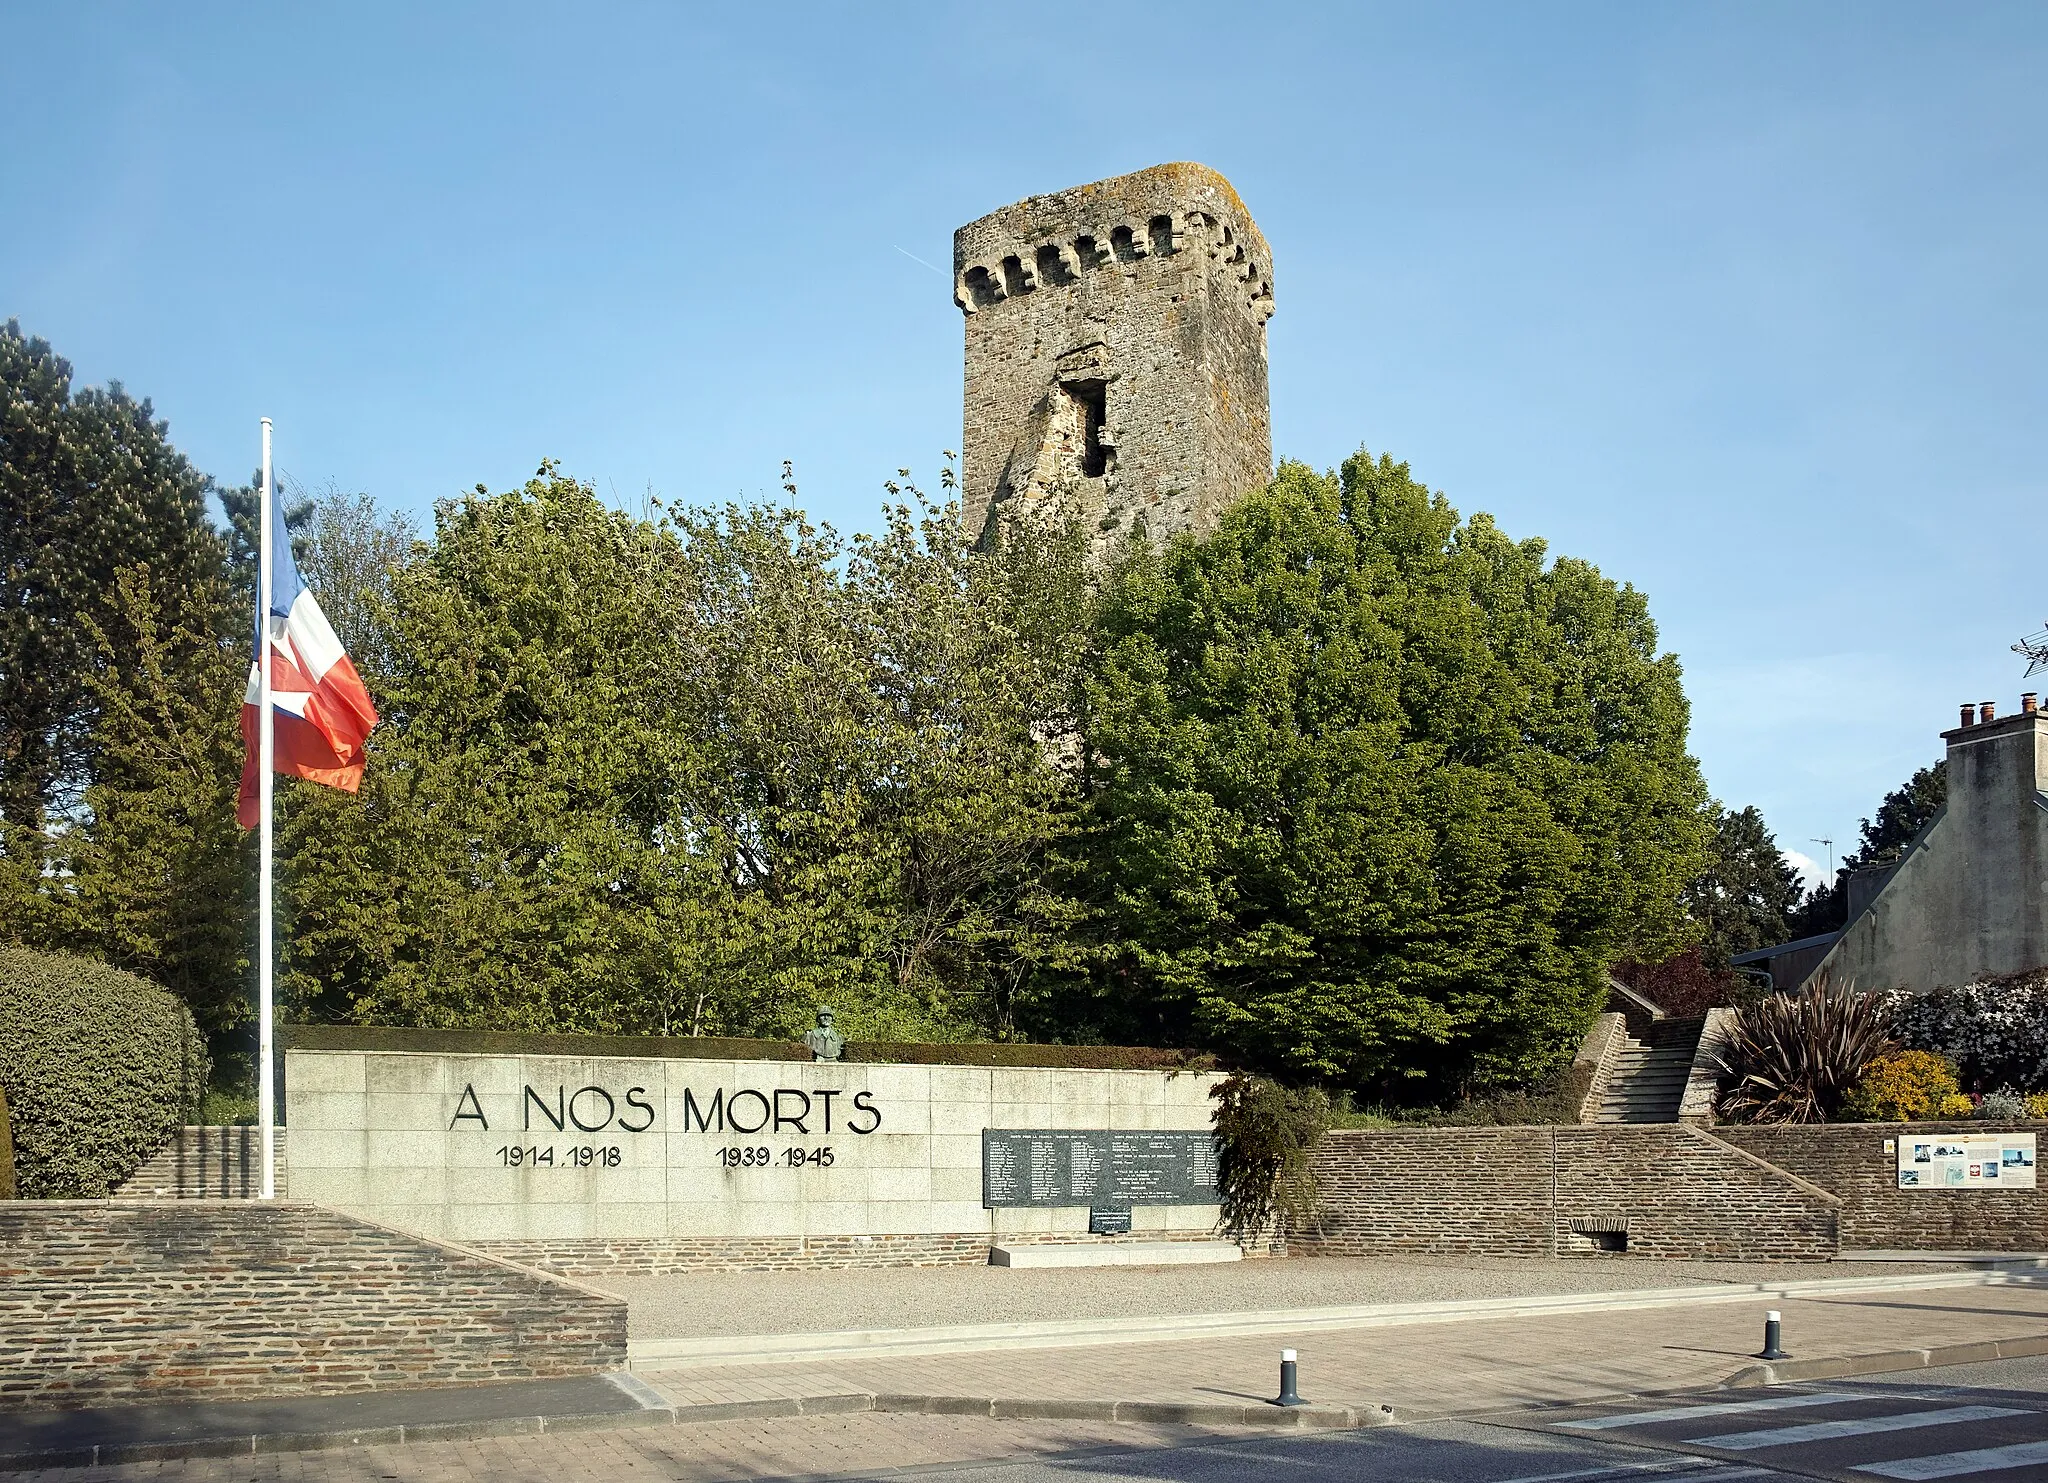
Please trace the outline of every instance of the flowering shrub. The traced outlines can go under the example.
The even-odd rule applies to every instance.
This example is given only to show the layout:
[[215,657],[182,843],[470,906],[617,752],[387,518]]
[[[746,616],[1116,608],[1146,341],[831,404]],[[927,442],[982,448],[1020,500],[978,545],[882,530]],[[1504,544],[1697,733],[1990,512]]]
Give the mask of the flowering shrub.
[[1951,1104],[1960,1100],[1966,1116],[1970,1105],[1960,1094],[1954,1066],[1944,1057],[1921,1049],[1889,1052],[1874,1059],[1843,1100],[1842,1117],[1857,1121],[1904,1121],[1952,1115]]
[[1956,1063],[1962,1084],[1984,1087],[2048,1087],[2048,968],[1919,995],[1896,989],[1882,995],[1890,1011],[1896,1039],[1902,1044],[1940,1053]]
[[1987,1093],[1978,1103],[1977,1116],[1991,1120],[2014,1120],[2027,1116],[2025,1099],[2010,1089]]
[[2027,1118],[2048,1120],[2048,1093],[2038,1093],[2027,1096],[2024,1104]]
[[1938,1112],[1939,1117],[1952,1119],[1976,1116],[1978,1104],[1968,1095],[1957,1093],[1942,1098]]

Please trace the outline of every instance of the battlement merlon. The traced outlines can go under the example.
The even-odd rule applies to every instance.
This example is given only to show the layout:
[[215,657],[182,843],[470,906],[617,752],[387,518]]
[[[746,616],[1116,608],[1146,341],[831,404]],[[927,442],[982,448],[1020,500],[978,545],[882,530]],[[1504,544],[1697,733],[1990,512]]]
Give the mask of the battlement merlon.
[[1065,287],[1098,268],[1191,250],[1205,251],[1244,285],[1241,301],[1262,325],[1274,312],[1271,252],[1237,192],[1221,174],[1197,163],[1173,163],[1020,201],[959,228],[954,235],[954,302],[968,316],[1045,287]]

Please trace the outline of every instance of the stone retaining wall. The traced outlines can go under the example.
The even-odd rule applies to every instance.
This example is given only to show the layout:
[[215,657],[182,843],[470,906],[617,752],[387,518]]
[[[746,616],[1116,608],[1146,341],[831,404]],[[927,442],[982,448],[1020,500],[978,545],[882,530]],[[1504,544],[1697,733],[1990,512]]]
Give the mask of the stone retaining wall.
[[547,1274],[308,1205],[242,1202],[37,1201],[0,1203],[0,1409],[360,1391],[585,1374],[620,1367],[625,1360],[626,1303]]
[[1702,1260],[1821,1260],[1835,1253],[1839,1200],[1825,1189],[1696,1128],[1674,1125],[1355,1130],[1331,1133],[1319,1148],[1316,1161],[1326,1192],[1322,1229],[1290,1238],[1291,1255],[1361,1255],[1397,1252],[1532,1257],[1625,1251],[1646,1256]]
[[2048,1188],[1899,1189],[1895,1154],[1884,1151],[1886,1139],[2047,1131],[2040,1122],[1969,1121],[1901,1124],[1842,1124],[1790,1126],[1723,1126],[1714,1130],[1719,1137],[1830,1190],[1841,1199],[1840,1242],[1843,1248],[1866,1250],[2040,1251],[2048,1248]]

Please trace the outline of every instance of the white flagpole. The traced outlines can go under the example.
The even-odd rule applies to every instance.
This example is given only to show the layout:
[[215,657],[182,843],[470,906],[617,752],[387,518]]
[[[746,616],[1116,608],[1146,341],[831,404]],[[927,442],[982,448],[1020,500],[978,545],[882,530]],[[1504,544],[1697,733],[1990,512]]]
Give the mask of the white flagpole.
[[259,687],[259,944],[258,985],[259,1007],[259,1121],[262,1150],[261,1199],[275,1198],[275,1100],[273,1030],[273,836],[272,821],[274,742],[270,616],[272,590],[273,492],[271,419],[263,418],[257,619]]

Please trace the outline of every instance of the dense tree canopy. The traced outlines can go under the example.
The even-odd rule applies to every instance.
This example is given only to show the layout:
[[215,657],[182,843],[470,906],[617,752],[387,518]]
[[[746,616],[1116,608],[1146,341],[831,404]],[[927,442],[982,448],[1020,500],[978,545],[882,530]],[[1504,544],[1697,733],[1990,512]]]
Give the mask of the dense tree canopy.
[[1709,844],[1708,867],[1687,892],[1687,908],[1701,929],[1703,962],[1713,972],[1727,969],[1731,956],[1788,940],[1789,924],[1801,901],[1802,889],[1796,869],[1785,859],[1759,810],[1753,806],[1731,811],[1717,804],[1712,807],[1713,834]]
[[[1722,956],[1771,933],[1786,882],[1759,817],[1710,810],[1685,742],[1687,702],[1639,592],[1453,510],[1392,461],[1359,455],[1329,476],[1292,463],[1205,538],[1135,545],[1095,584],[1084,573],[1085,533],[1053,519],[970,548],[954,506],[892,482],[878,533],[844,538],[783,502],[623,514],[548,464],[521,489],[442,502],[431,535],[338,488],[287,507],[301,570],[355,657],[382,713],[360,794],[281,785],[278,880],[287,1013],[337,1019],[510,1029],[793,1035],[826,1002],[854,1038],[1126,1039],[1216,1049],[1249,1066],[1406,1102],[1539,1080],[1570,1054],[1618,959],[1654,961],[1691,942]],[[10,325],[0,338],[0,938],[85,953],[173,987],[230,1058],[249,1012],[254,864],[232,817],[253,591],[254,486],[217,489],[175,453],[160,422],[118,390],[72,392],[64,362]]]
[[296,793],[289,838],[294,984],[326,1012],[400,1023],[675,1033],[792,1034],[826,1001],[854,1035],[956,1037],[1002,1031],[1021,972],[1048,951],[1038,859],[1063,826],[1066,780],[1037,738],[1067,696],[1073,645],[1047,642],[1047,610],[1080,611],[1077,546],[1050,541],[974,560],[952,512],[892,506],[882,535],[845,542],[787,509],[757,505],[638,521],[604,507],[588,489],[547,468],[521,491],[443,505],[433,545],[396,575],[377,619],[389,666],[375,681],[384,711],[361,798]]
[[1104,1005],[1157,1035],[1222,1046],[1264,1065],[1394,1093],[1414,1078],[1440,1093],[1538,1076],[1567,1055],[1605,995],[1605,969],[1621,955],[1653,956],[1683,940],[1682,890],[1703,864],[1702,785],[1685,747],[1687,711],[1675,660],[1659,653],[1643,597],[1574,559],[1548,563],[1542,542],[1511,542],[1482,515],[1467,522],[1391,460],[1358,454],[1334,478],[1286,464],[1270,490],[1234,506],[1213,538],[1134,551],[1102,599],[1100,667],[1089,683],[1085,730],[1091,858],[1107,941]]

